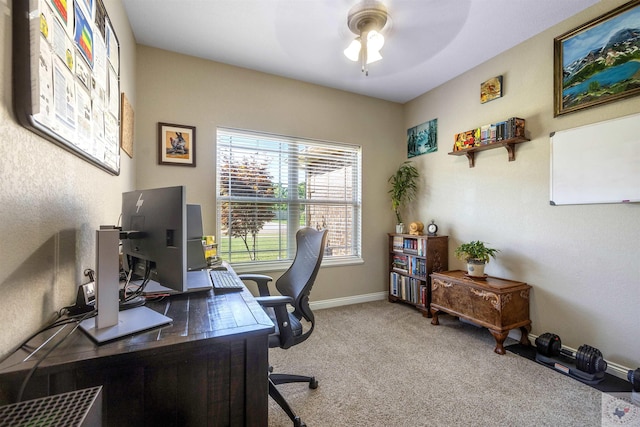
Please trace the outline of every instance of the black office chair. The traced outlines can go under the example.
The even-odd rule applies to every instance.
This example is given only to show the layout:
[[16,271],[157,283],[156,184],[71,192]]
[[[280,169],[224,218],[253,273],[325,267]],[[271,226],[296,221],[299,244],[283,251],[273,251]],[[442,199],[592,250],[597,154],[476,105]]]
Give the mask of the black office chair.
[[[256,282],[261,297],[256,298],[272,319],[276,326],[275,331],[269,338],[269,347],[279,347],[285,349],[305,341],[311,334],[315,326],[315,318],[309,306],[309,294],[317,275],[323,258],[327,236],[327,229],[318,231],[310,227],[300,228],[296,234],[296,254],[293,262],[289,269],[274,283],[281,296],[271,296],[269,291],[268,284],[273,278],[265,275],[251,274],[241,274],[240,279]],[[306,426],[295,413],[275,386],[279,384],[297,382],[308,382],[311,389],[317,388],[318,383],[315,377],[271,373],[272,369],[270,366],[269,383],[269,394],[291,419],[296,427]],[[311,323],[309,329],[303,332],[302,318]],[[287,311],[287,304],[293,307],[293,312]]]

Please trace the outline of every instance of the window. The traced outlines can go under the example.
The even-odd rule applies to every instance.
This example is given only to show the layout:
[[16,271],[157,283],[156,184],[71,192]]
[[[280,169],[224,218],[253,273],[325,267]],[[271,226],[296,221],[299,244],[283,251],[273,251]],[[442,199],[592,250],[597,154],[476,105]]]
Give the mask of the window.
[[328,263],[346,263],[360,260],[361,184],[361,158],[359,146],[340,143],[333,143],[252,132],[217,128],[217,218],[219,234],[218,252],[223,259],[236,265],[244,263],[258,263],[265,264],[284,262],[288,265],[295,255],[295,233],[302,226],[329,229],[324,260]]

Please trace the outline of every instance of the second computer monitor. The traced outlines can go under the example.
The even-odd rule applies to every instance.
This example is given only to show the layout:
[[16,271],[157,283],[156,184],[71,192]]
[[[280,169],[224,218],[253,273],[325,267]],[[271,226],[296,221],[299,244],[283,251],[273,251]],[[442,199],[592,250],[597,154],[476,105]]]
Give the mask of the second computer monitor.
[[141,277],[147,276],[163,286],[179,292],[187,292],[187,217],[186,190],[184,186],[171,187],[125,192],[122,197],[122,228],[130,237],[122,240],[125,269],[132,269],[134,274]]

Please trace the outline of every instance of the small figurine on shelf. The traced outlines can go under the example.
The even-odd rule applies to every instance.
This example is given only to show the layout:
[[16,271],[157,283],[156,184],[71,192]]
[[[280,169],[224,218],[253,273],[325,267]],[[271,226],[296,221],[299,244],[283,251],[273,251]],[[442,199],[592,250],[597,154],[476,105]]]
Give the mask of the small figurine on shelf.
[[423,234],[424,226],[425,225],[421,222],[419,221],[415,221],[410,224],[409,229],[409,234],[412,235],[418,235],[418,236]]

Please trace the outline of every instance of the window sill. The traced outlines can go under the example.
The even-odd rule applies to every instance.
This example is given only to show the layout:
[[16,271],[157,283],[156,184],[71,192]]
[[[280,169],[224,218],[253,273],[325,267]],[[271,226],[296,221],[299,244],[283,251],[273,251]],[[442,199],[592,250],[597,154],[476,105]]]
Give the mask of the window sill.
[[[283,272],[291,266],[291,261],[281,261],[277,262],[263,262],[231,264],[233,269],[238,274],[258,272],[264,273],[271,272]],[[328,258],[324,258],[320,268],[322,268],[355,265],[359,265],[364,263],[363,258],[353,258],[336,258],[332,259]]]

